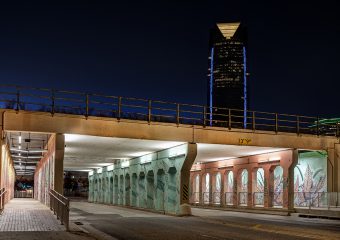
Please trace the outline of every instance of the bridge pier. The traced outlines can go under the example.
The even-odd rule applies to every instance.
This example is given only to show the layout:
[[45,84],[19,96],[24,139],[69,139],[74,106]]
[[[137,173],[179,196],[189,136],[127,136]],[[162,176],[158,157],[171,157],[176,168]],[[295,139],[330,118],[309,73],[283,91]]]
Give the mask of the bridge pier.
[[340,192],[340,143],[335,143],[333,148],[329,148],[328,151],[328,160],[327,164],[328,180],[328,192]]
[[65,142],[65,138],[63,134],[52,134],[47,143],[48,147],[47,148],[48,150],[37,165],[34,176],[34,198],[42,202],[47,205],[49,204],[49,190],[52,189],[63,195],[63,177],[64,179],[63,172],[64,172],[63,167],[64,156]]

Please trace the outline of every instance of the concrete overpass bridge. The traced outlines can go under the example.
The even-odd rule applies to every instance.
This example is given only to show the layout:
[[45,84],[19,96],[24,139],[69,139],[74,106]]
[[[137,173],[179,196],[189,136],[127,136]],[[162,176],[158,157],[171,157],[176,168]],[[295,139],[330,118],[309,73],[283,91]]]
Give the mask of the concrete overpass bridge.
[[2,103],[0,124],[2,130],[1,147],[1,187],[7,190],[7,200],[13,196],[14,182],[15,175],[34,174],[35,198],[49,205],[48,189],[52,188],[63,194],[63,174],[65,170],[89,171],[89,201],[125,205],[155,210],[177,215],[190,213],[190,204],[196,204],[242,208],[271,208],[276,207],[289,210],[302,206],[330,204],[337,199],[340,186],[339,173],[340,148],[339,141],[339,124],[325,125],[319,118],[262,112],[247,112],[245,120],[243,111],[231,109],[224,109],[226,114],[210,115],[207,107],[203,106],[74,92],[41,89],[25,88],[14,86],[2,86],[0,93]]

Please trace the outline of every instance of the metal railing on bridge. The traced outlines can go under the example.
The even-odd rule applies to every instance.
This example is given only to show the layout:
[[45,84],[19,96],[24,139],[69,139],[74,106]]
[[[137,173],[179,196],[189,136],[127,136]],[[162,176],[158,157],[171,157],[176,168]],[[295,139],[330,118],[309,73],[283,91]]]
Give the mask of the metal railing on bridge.
[[20,110],[48,112],[52,114],[61,113],[89,116],[106,117],[121,119],[126,119],[141,120],[149,122],[163,122],[228,128],[247,129],[254,131],[262,131],[287,132],[299,134],[306,134],[340,136],[340,119],[329,121],[315,117],[256,111],[247,111],[236,109],[210,107],[199,105],[177,103],[155,100],[150,100],[138,98],[125,97],[70,91],[42,88],[37,88],[7,85],[0,85],[0,108]]
[[7,189],[4,188],[0,189],[0,215],[4,209],[5,202],[5,198],[6,190]]
[[67,231],[69,230],[69,199],[60,194],[54,190],[51,189],[49,192],[50,198],[50,208],[60,221],[62,223],[60,224],[64,224]]

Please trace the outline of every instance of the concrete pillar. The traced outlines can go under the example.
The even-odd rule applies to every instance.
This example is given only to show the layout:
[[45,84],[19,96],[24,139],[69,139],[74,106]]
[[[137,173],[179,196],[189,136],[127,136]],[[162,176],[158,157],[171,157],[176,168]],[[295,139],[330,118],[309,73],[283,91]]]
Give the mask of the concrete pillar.
[[56,134],[55,143],[55,151],[54,170],[54,190],[61,194],[63,194],[63,166],[64,156],[65,142],[65,138],[63,134]]
[[238,187],[239,181],[238,182],[239,175],[238,177],[239,171],[239,169],[235,168],[233,170],[233,206],[236,207],[238,206],[238,198],[239,200],[238,193]]
[[339,143],[335,143],[337,144],[334,144],[334,156],[333,154],[334,160],[334,166],[333,164],[334,170],[334,184],[333,191],[336,192],[340,192],[340,145]]
[[290,161],[290,166],[288,167],[284,166],[283,169],[283,208],[285,208],[289,210],[293,210],[294,208],[294,167],[295,169],[297,162],[298,164],[298,151],[299,150],[295,149],[292,152],[292,158],[288,160]]
[[3,184],[3,168],[2,164],[3,166],[3,161],[2,157],[3,157],[2,149],[3,143],[2,135],[2,131],[1,129],[0,144],[0,188],[2,188]]
[[252,168],[249,168],[247,169],[248,173],[248,187],[247,192],[248,190],[247,202],[247,206],[249,207],[253,207],[253,189],[254,191],[253,187],[255,183],[256,185],[256,182],[254,182],[254,170],[256,169]]
[[264,207],[267,208],[272,207],[273,188],[274,182],[273,170],[275,170],[270,166],[272,165],[267,165],[263,167],[264,171]]
[[197,154],[197,144],[189,143],[188,144],[188,149],[186,158],[182,166],[180,174],[180,210],[179,214],[182,215],[190,215],[191,213],[191,209],[189,203],[189,194],[190,174],[190,170],[196,158]]
[[335,156],[336,158],[335,148],[328,148],[327,151],[327,192],[333,192],[336,186],[335,179],[335,175],[339,174],[335,171]]
[[216,178],[217,172],[213,171],[215,172],[211,172],[211,186],[210,191],[211,189],[210,200],[211,198],[210,203],[211,204],[215,204],[216,200],[215,202],[216,186]]
[[199,204],[203,204],[203,193],[202,195],[203,189],[202,189],[203,187],[203,176],[205,176],[201,173],[199,173]]
[[220,204],[221,206],[225,206],[225,196],[224,191],[226,190],[224,190],[226,178],[226,174],[225,176],[226,171],[220,171],[221,177],[221,183],[220,198]]

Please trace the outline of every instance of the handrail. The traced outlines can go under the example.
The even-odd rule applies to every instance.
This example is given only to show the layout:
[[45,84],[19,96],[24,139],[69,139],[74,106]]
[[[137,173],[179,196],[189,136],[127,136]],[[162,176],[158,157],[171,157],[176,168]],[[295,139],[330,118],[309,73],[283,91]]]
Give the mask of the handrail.
[[149,122],[163,122],[192,125],[200,125],[204,127],[219,127],[231,129],[247,129],[250,131],[259,131],[284,132],[300,134],[322,135],[340,137],[340,120],[334,120],[330,123],[319,117],[304,116],[289,114],[273,113],[262,111],[251,111],[240,109],[236,109],[221,107],[211,107],[200,105],[153,100],[129,97],[114,96],[81,92],[42,88],[25,87],[16,85],[0,84],[0,108],[8,109],[32,111],[48,112],[52,114],[59,113],[71,114],[85,116],[86,120],[90,116],[117,118],[117,120],[126,119],[140,120]]
[[63,226],[64,224],[67,231],[69,230],[69,199],[65,197],[59,193],[52,189],[51,188],[49,192],[50,198],[50,208],[60,221]]
[[5,188],[1,188],[3,189],[0,189],[0,213],[1,215],[4,209],[5,201],[5,195],[7,191]]

